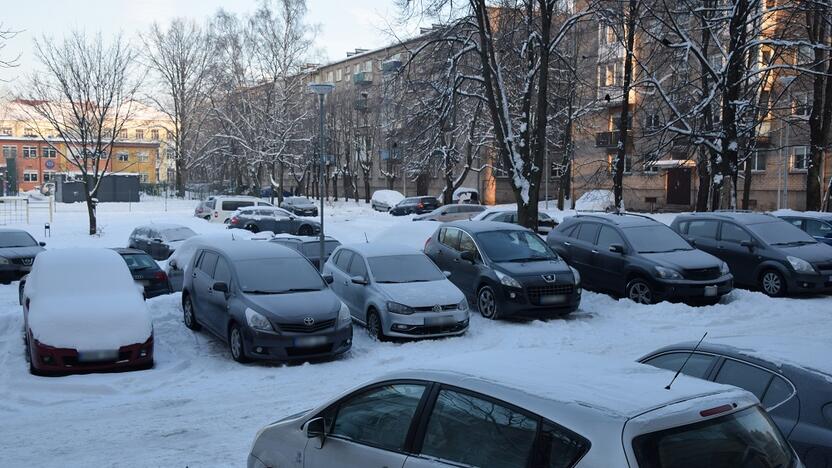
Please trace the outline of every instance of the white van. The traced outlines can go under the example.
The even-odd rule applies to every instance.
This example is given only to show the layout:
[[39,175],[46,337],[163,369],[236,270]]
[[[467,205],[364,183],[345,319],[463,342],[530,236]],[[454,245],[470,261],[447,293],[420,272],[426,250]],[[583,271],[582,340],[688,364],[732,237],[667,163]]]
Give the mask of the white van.
[[259,432],[249,453],[248,468],[291,466],[302,459],[304,468],[357,468],[383,466],[409,468],[449,468],[453,467],[526,468],[576,467],[583,468],[673,468],[802,467],[797,455],[750,392],[680,375],[670,389],[666,389],[675,373],[615,359],[535,349],[505,353],[485,351],[430,363],[430,368],[406,370],[380,377],[314,408],[268,425]]
[[219,222],[229,224],[232,213],[240,208],[254,206],[265,206],[274,207],[271,203],[252,196],[216,196],[209,199],[202,203],[211,215],[207,218],[209,222]]

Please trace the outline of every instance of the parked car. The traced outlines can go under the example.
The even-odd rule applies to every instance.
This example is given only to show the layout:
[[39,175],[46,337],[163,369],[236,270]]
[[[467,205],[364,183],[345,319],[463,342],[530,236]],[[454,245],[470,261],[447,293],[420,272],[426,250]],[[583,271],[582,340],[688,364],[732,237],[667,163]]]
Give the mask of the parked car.
[[578,271],[570,267],[533,232],[520,226],[488,221],[460,221],[444,224],[427,240],[424,250],[440,269],[451,272],[449,278],[468,298],[476,303],[479,311],[485,318],[492,319],[514,317],[537,318],[564,315],[574,311],[578,308],[581,296],[581,278]]
[[426,214],[418,215],[413,217],[413,221],[420,221],[424,220],[444,222],[470,219],[483,211],[487,208],[485,206],[473,204],[452,204],[441,206]]
[[240,229],[235,229],[204,235],[193,236],[181,244],[165,264],[163,261],[162,268],[167,275],[173,291],[181,291],[188,266],[190,265],[194,255],[200,246],[208,246],[217,241],[230,240],[242,241],[249,239],[254,235],[248,231]]
[[[477,221],[489,221],[509,223],[514,224],[518,224],[517,211],[503,208],[498,208],[485,211],[471,219]],[[538,211],[538,226],[537,233],[546,235],[559,224],[546,213]]]
[[737,284],[757,288],[769,296],[780,296],[790,293],[832,293],[832,247],[818,242],[806,233],[788,222],[768,214],[740,212],[687,213],[677,216],[671,225],[673,229],[690,240],[699,249],[721,258],[728,264]]
[[255,197],[247,196],[218,196],[206,201],[206,205],[210,210],[210,216],[208,220],[212,222],[218,222],[227,224],[230,222],[231,216],[234,212],[241,208],[250,207],[273,207],[273,204]]
[[366,327],[372,337],[382,340],[393,337],[402,338],[427,338],[462,335],[467,330],[469,322],[468,302],[464,295],[424,253],[414,249],[393,244],[375,243],[361,243],[339,247],[324,267],[324,272],[333,276],[332,289],[350,309],[353,319]]
[[276,233],[285,233],[304,236],[309,236],[320,232],[320,223],[313,220],[298,218],[284,209],[272,207],[248,207],[240,209],[233,213],[228,224],[228,229],[244,229],[254,233],[269,231]]
[[280,205],[280,207],[298,216],[318,216],[318,208],[313,201],[306,197],[298,196],[294,196],[290,197],[286,197]]
[[475,188],[460,187],[453,191],[452,198],[452,203],[457,204],[479,204],[480,202],[479,192]]
[[[696,349],[696,342],[679,343],[656,350],[641,358],[639,362],[674,371],[681,370],[686,375],[742,388],[754,394],[760,401],[782,433],[792,445],[807,468],[827,468],[832,466],[832,370],[827,356],[817,351],[827,344],[787,341],[769,337],[743,337],[703,343]],[[818,356],[813,362],[802,362],[805,357]]]
[[128,267],[135,281],[141,285],[144,291],[144,297],[147,299],[162,295],[171,294],[172,289],[166,273],[160,267],[157,262],[146,253],[140,250],[127,248],[115,248],[114,250],[121,255]]
[[510,358],[497,351],[484,351],[426,363],[421,367],[384,375],[352,389],[319,406],[271,423],[258,432],[248,454],[248,468],[293,466],[302,458],[304,468],[345,468],[388,467],[421,468],[480,467],[494,468],[563,467],[590,468],[629,467],[638,468],[679,467],[800,467],[797,456],[752,395],[746,391],[682,376],[666,391],[673,373],[643,365],[577,354],[518,349]]
[[[311,236],[274,236],[270,241],[296,250],[309,260],[316,268],[320,269],[320,238]],[[324,240],[324,264],[335,249],[342,244],[332,237],[326,236]]]
[[386,212],[405,198],[400,192],[393,190],[377,190],[372,194],[371,201],[371,208],[377,211]]
[[9,284],[13,281],[17,281],[27,274],[31,269],[37,255],[44,251],[45,243],[36,241],[28,232],[20,229],[6,228],[0,228],[0,283],[5,284]]
[[[24,340],[31,373],[37,375],[60,374],[108,370],[151,368],[153,364],[153,327],[140,289],[136,284],[124,260],[115,251],[108,249],[74,248],[45,251],[37,256],[23,290]],[[80,270],[84,281],[77,281]]]
[[209,204],[214,200],[214,196],[209,196],[206,200],[200,201],[197,204],[194,211],[194,216],[200,218],[207,220],[210,220],[213,208],[213,203],[210,207]]
[[347,306],[342,303],[328,286],[331,279],[325,280],[307,259],[294,250],[269,242],[237,241],[223,240],[198,248],[186,275],[182,295],[182,302],[185,326],[195,331],[203,327],[227,343],[232,357],[237,362],[256,360],[288,361],[312,359],[332,358],[348,351],[352,343],[351,317]]
[[832,213],[826,212],[800,212],[788,210],[783,210],[772,213],[776,216],[790,223],[804,231],[818,241],[832,246]]
[[182,225],[172,224],[149,224],[136,227],[132,232],[128,240],[128,248],[140,250],[149,254],[153,259],[162,260],[168,259],[180,244],[189,238],[198,235],[191,229]]
[[710,254],[694,248],[682,237],[664,224],[645,216],[629,214],[598,214],[570,216],[547,236],[547,243],[573,267],[580,272],[585,288],[626,297],[638,303],[649,304],[665,300],[683,300],[716,303],[733,288],[733,278],[726,263]]
[[399,216],[411,214],[422,214],[430,212],[442,205],[436,197],[410,197],[402,200],[389,210],[389,213],[395,216]]

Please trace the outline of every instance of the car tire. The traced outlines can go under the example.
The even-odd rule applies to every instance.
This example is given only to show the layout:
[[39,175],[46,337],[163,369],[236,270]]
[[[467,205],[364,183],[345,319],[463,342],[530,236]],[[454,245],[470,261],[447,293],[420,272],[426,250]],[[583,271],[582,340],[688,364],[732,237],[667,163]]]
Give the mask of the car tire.
[[23,306],[23,295],[25,286],[25,282],[22,280],[19,284],[18,292],[19,298],[19,305]]
[[257,225],[255,224],[250,224],[245,226],[245,229],[253,233],[258,233],[259,231],[259,229]]
[[239,325],[233,322],[229,328],[228,340],[229,350],[233,359],[239,363],[246,363],[250,362],[245,353],[245,346],[242,331]]
[[210,222],[211,219],[210,214],[209,216],[205,216],[203,219]]
[[491,286],[484,285],[477,291],[477,309],[484,318],[491,320],[496,320],[500,318],[498,303],[496,294]]
[[786,285],[784,277],[777,271],[772,269],[764,271],[760,276],[758,285],[761,292],[771,297],[780,297],[786,294]]
[[226,225],[230,224],[230,218],[226,218],[223,222],[223,224],[227,224]]
[[634,302],[641,304],[653,304],[655,301],[655,295],[652,287],[648,281],[643,278],[638,277],[629,281],[626,287],[625,296]]
[[183,320],[187,328],[194,331],[199,331],[201,327],[196,318],[196,312],[191,299],[189,295],[185,294],[182,301],[183,303]]
[[313,232],[312,226],[308,225],[303,225],[299,227],[298,231],[298,235],[303,236],[311,236]]
[[368,312],[367,319],[367,330],[370,337],[378,341],[382,342],[387,341],[387,336],[384,334],[383,327],[380,317],[377,311],[371,308]]

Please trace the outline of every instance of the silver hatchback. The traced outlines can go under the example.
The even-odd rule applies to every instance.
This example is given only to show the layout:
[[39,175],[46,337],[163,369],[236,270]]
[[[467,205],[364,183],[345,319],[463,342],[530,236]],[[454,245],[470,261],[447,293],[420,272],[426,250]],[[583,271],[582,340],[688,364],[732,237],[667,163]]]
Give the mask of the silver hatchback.
[[324,266],[324,273],[333,276],[332,289],[349,308],[354,320],[366,326],[370,335],[383,340],[391,337],[408,338],[428,338],[461,335],[467,330],[469,323],[468,305],[464,295],[424,253],[408,247],[390,244],[366,243],[341,246],[335,251]]

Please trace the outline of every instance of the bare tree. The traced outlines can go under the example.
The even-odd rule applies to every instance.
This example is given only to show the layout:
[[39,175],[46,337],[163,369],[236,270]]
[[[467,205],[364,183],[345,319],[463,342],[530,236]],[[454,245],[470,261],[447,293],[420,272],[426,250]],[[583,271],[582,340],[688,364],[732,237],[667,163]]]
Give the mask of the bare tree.
[[832,202],[829,197],[832,192],[832,176],[825,189],[822,178],[824,158],[832,141],[832,72],[832,6],[829,1],[816,0],[806,2],[805,13],[808,45],[813,51],[812,63],[810,64],[812,79],[812,107],[809,118],[809,141],[810,153],[807,168],[806,210],[832,210]]
[[[13,39],[19,32],[7,28],[4,23],[0,22],[0,54],[5,49],[7,41]],[[0,68],[13,68],[18,66],[19,56],[14,58],[4,58],[1,54],[0,56]]]
[[107,44],[99,33],[91,38],[76,30],[59,43],[45,37],[35,42],[35,52],[44,69],[31,75],[18,103],[45,141],[45,135],[54,134],[63,143],[61,156],[79,171],[85,189],[84,194],[89,216],[89,235],[97,234],[96,208],[98,187],[109,170],[114,141],[126,122],[131,118],[135,98],[140,83],[133,78],[136,74],[134,69],[135,55],[128,43],[118,36]]

